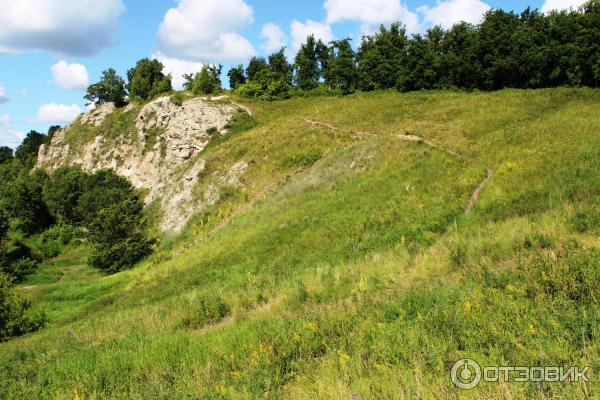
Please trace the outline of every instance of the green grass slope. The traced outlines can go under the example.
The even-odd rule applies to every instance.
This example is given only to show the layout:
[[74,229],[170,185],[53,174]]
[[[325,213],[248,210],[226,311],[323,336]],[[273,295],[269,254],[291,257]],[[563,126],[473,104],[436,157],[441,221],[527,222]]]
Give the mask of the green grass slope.
[[[224,188],[219,204],[194,218],[182,236],[165,240],[158,251],[135,269],[112,276],[100,276],[84,264],[86,249],[77,249],[44,265],[22,286],[36,308],[45,310],[50,322],[41,332],[0,344],[0,399],[351,399],[468,398],[588,398],[598,396],[596,372],[600,367],[600,237],[600,91],[580,88],[486,93],[427,92],[407,94],[380,92],[337,98],[301,98],[275,103],[248,103],[255,121],[205,149],[207,186],[213,173],[242,160],[250,164],[241,186]],[[453,387],[449,372],[453,362],[466,356],[486,365],[563,365],[592,366],[590,383],[488,383],[466,393]],[[470,212],[464,213],[474,193],[488,175],[486,167],[493,171]]]

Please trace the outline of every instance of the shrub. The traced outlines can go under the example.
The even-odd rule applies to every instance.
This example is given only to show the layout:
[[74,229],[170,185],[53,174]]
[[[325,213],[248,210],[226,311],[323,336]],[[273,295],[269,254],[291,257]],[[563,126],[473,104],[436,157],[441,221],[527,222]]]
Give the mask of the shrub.
[[30,306],[28,301],[22,299],[12,285],[11,280],[7,275],[0,273],[0,342],[5,341],[13,337],[32,332],[40,328],[43,324],[45,319],[43,315],[32,315],[27,312]]
[[89,237],[94,246],[89,260],[91,265],[108,273],[115,273],[130,267],[151,253],[152,241],[145,237],[146,223],[143,217],[143,206],[138,199],[131,198],[112,205],[99,211],[96,217],[89,225]]
[[594,229],[600,227],[600,206],[588,206],[577,211],[572,220],[572,225],[578,232],[583,233]]
[[198,299],[194,309],[192,315],[184,320],[184,324],[188,327],[193,328],[198,328],[211,323],[216,323],[222,321],[230,312],[229,308],[219,295],[213,295],[203,294]]
[[170,98],[170,103],[175,105],[178,106],[182,106],[184,101],[184,96],[182,92],[176,92],[172,94]]

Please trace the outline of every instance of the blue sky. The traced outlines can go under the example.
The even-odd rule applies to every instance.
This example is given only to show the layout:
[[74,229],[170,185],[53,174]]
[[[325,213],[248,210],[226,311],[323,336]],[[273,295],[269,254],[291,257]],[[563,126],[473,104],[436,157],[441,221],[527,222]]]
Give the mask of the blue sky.
[[[348,36],[357,39],[380,24],[400,20],[411,32],[419,32],[434,24],[448,25],[459,20],[477,22],[481,14],[490,7],[521,11],[528,6],[545,10],[580,5],[582,0],[533,0],[529,3],[511,0],[310,0],[288,2],[266,0],[0,0],[0,96],[0,145],[17,146],[26,131],[33,129],[45,132],[51,124],[65,125],[86,108],[83,96],[87,85],[98,80],[102,70],[113,67],[122,75],[142,57],[155,57],[162,61],[176,78],[183,73],[196,71],[204,63],[223,62],[226,70],[232,65],[244,62],[251,54],[263,55],[284,44],[292,52],[306,35],[312,33],[326,40]],[[176,86],[182,84],[180,79],[175,79]]]

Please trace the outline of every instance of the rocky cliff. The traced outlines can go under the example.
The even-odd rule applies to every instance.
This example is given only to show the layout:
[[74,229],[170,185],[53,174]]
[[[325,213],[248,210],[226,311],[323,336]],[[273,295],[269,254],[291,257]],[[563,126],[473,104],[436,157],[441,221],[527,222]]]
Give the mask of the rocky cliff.
[[237,185],[248,164],[243,161],[231,166],[202,190],[200,194],[196,193],[204,170],[208,167],[202,155],[204,148],[219,135],[227,135],[229,127],[240,117],[248,118],[249,111],[245,108],[232,103],[225,98],[208,99],[194,98],[184,101],[182,105],[173,104],[168,97],[162,97],[145,104],[132,103],[123,109],[117,109],[111,104],[104,104],[83,114],[73,123],[56,133],[50,145],[40,147],[37,167],[51,171],[63,165],[78,165],[90,172],[106,168],[112,169],[118,174],[129,179],[136,188],[144,190],[146,204],[157,202],[161,204],[162,218],[160,226],[163,231],[180,231],[192,215],[219,200],[220,186]]

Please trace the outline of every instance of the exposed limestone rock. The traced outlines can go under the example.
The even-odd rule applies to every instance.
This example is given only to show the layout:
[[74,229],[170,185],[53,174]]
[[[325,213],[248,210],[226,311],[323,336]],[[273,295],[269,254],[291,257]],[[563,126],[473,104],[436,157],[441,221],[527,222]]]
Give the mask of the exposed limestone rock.
[[103,123],[107,116],[111,114],[115,109],[114,103],[104,103],[85,113],[81,117],[81,124],[89,124],[95,126],[99,126]]
[[[129,179],[136,188],[147,190],[146,203],[160,201],[164,216],[160,227],[166,231],[180,231],[194,213],[219,201],[220,187],[226,185],[239,185],[241,176],[249,165],[244,162],[237,163],[221,176],[212,176],[214,183],[198,193],[197,187],[207,164],[200,154],[214,135],[222,135],[227,133],[226,127],[238,111],[239,106],[222,101],[218,102],[196,98],[184,102],[182,106],[173,105],[167,97],[162,97],[145,105],[134,120],[138,137],[127,137],[123,134],[109,139],[99,135],[74,149],[67,142],[70,126],[56,133],[50,146],[41,146],[38,158],[38,166],[50,170],[66,165],[78,165],[89,172],[109,167],[120,175]],[[84,114],[79,118],[79,123],[100,127],[114,110],[114,106],[105,104]],[[133,111],[136,105],[131,105],[119,112]]]

